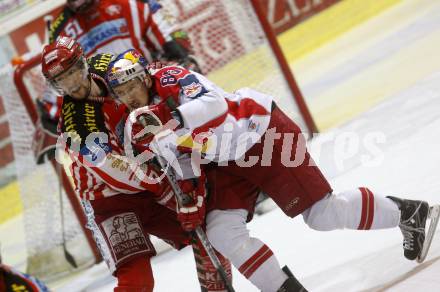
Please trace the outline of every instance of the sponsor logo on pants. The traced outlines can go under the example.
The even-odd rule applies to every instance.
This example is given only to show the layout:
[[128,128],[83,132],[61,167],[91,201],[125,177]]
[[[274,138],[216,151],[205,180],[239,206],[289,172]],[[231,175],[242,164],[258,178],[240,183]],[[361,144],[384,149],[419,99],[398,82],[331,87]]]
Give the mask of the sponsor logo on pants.
[[129,212],[122,213],[109,218],[101,223],[101,225],[110,244],[116,263],[117,263],[131,255],[141,253],[150,250],[138,219],[135,213]]

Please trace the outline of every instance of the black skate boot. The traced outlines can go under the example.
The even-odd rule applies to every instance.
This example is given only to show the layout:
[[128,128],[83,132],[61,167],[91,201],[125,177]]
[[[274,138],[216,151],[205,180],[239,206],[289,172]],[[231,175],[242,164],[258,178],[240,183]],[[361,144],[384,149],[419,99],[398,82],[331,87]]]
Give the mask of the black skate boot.
[[293,275],[287,266],[284,266],[282,269],[288,277],[288,278],[277,291],[278,292],[307,292],[307,291],[302,285]]
[[424,201],[410,200],[402,199],[390,196],[387,197],[394,201],[398,206],[401,212],[401,217],[399,225],[404,238],[403,241],[404,256],[409,260],[415,260],[420,254],[422,250],[425,239],[425,226],[428,215],[429,207],[428,203]]

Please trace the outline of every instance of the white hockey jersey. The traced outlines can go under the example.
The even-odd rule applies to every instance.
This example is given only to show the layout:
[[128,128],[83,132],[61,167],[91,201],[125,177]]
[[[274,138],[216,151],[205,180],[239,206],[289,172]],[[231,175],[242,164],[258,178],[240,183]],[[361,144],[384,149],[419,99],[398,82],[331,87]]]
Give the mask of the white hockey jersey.
[[[231,93],[226,92],[203,76],[199,74],[177,66],[168,66],[160,69],[151,71],[154,82],[153,89],[154,94],[153,102],[157,104],[164,102],[168,103],[170,98],[174,101],[183,121],[183,128],[157,140],[162,149],[175,149],[182,147],[198,148],[203,154],[204,158],[216,162],[236,160],[242,157],[254,144],[258,142],[267,129],[270,121],[273,97],[248,88],[243,88]],[[135,116],[148,111],[148,107],[137,109],[131,113],[132,121],[136,120]],[[130,134],[131,128],[126,128],[126,132]]]

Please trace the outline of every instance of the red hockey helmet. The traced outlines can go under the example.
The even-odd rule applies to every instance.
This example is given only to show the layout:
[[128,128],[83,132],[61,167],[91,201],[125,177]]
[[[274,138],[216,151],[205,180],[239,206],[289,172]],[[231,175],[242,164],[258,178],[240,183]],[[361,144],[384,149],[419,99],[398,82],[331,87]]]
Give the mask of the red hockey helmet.
[[79,59],[84,58],[83,50],[79,44],[73,39],[68,37],[61,37],[55,42],[45,46],[43,50],[42,57],[42,70],[43,74],[48,80],[52,81],[56,77],[62,73],[66,71],[71,67],[78,62]]
[[71,10],[76,13],[86,13],[90,11],[98,5],[99,0],[67,0],[67,5],[70,9]]

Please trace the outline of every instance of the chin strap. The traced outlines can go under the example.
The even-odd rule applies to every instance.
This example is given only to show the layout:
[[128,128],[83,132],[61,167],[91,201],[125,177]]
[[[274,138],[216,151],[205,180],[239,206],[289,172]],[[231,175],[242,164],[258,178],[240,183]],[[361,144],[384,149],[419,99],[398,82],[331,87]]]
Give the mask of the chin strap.
[[85,94],[85,98],[86,100],[89,96],[90,98],[90,94],[92,90],[92,78],[90,74],[88,76],[89,84],[89,88],[86,95]]

